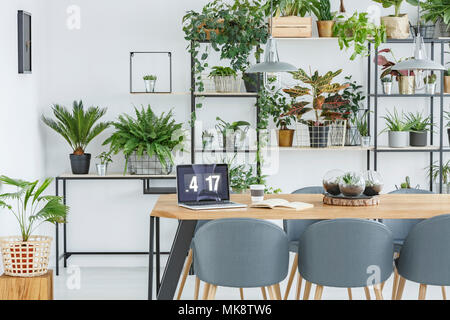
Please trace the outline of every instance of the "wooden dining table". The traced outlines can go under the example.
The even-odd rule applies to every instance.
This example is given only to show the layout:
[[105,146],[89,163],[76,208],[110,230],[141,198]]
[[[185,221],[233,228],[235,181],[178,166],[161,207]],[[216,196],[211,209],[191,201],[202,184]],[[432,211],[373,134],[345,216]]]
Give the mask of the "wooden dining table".
[[[263,208],[249,208],[210,210],[191,210],[178,206],[176,195],[161,195],[150,214],[150,229],[149,236],[150,240],[149,257],[148,300],[153,298],[154,228],[155,218],[159,224],[159,218],[175,219],[179,221],[178,227],[161,281],[157,275],[156,296],[158,300],[169,300],[173,299],[186,257],[188,253],[198,220],[210,220],[228,218],[249,218],[275,220],[316,219],[358,218],[365,219],[424,219],[439,215],[450,213],[450,195],[446,194],[392,194],[380,195],[380,204],[373,206],[350,207],[327,205],[323,203],[323,195],[317,194],[277,194],[275,195],[266,195],[265,198],[277,198],[313,204],[314,208],[298,211],[291,209],[278,207],[273,209]],[[251,201],[250,195],[231,195],[231,201],[250,205]],[[159,268],[159,251],[157,247],[157,268]]]

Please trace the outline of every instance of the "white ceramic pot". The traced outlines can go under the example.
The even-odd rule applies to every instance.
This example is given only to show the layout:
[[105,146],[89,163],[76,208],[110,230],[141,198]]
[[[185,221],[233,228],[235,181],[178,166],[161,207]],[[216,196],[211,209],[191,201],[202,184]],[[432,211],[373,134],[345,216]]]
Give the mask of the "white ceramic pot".
[[371,137],[369,136],[362,136],[361,139],[361,147],[368,148],[366,147],[370,147]]
[[383,82],[383,93],[387,95],[390,95],[392,92],[392,82]]
[[389,147],[394,148],[400,148],[407,147],[409,144],[408,140],[409,136],[409,132],[407,131],[389,131],[388,134],[389,143]]
[[434,95],[435,93],[436,84],[434,83],[428,83],[430,84],[426,84],[426,93],[429,94]]

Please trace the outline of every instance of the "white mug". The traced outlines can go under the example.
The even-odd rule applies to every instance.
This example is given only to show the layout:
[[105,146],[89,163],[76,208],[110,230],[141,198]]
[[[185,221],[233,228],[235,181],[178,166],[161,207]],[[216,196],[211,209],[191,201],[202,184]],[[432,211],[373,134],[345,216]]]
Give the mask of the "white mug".
[[251,197],[252,202],[259,202],[264,200],[264,195],[265,185],[250,185],[250,189]]

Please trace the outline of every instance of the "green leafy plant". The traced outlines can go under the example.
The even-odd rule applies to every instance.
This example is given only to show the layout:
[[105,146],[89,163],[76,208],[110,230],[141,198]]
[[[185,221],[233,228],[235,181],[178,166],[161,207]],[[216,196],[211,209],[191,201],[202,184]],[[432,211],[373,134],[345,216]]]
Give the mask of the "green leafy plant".
[[238,121],[230,123],[223,120],[219,117],[215,117],[218,122],[218,124],[216,124],[216,128],[221,134],[225,143],[227,134],[234,134],[237,130],[241,130],[243,131],[250,126],[250,123],[246,121]]
[[44,192],[54,179],[49,178],[45,179],[41,184],[38,180],[30,182],[18,179],[14,179],[3,175],[0,178],[0,182],[6,185],[16,188],[16,191],[7,193],[0,194],[0,207],[7,209],[15,216],[19,225],[22,241],[26,242],[41,223],[46,222],[54,223],[65,223],[68,209],[62,202],[62,198],[57,196],[43,195]]
[[432,178],[435,182],[439,180],[440,178],[440,174],[442,174],[442,178],[443,184],[448,184],[450,181],[450,160],[443,164],[442,167],[442,173],[439,165],[437,161],[435,162],[430,166],[425,168],[427,171],[427,176]]
[[110,145],[110,149],[113,154],[123,153],[126,159],[124,174],[126,171],[129,157],[135,152],[139,158],[146,154],[150,157],[156,156],[159,160],[165,169],[168,162],[173,164],[172,150],[183,150],[183,144],[186,139],[182,130],[182,124],[178,123],[174,120],[172,110],[165,114],[164,112],[159,116],[155,115],[150,105],[146,108],[142,107],[141,110],[135,109],[136,119],[126,113],[119,116],[117,121],[112,123],[115,128],[115,132],[107,139],[103,143],[103,145]]
[[229,170],[230,180],[230,186],[232,190],[239,193],[248,190],[252,184],[259,184],[259,180],[255,174],[252,166],[244,164],[237,165],[231,165]]
[[347,126],[355,125],[358,118],[360,112],[363,108],[362,104],[365,99],[365,94],[362,90],[363,86],[359,84],[355,81],[352,81],[352,76],[346,76],[345,78],[349,87],[345,88],[342,94],[343,99],[347,100],[348,104],[342,106],[340,109],[342,111],[344,119],[348,120]]
[[[411,58],[402,59],[398,60],[396,59],[392,50],[388,48],[386,48],[378,51],[377,60],[377,65],[382,66],[382,72],[380,76],[380,79],[382,79],[389,75],[391,75],[391,77],[395,77],[398,82],[398,77],[402,76],[406,76],[408,75],[415,76],[414,71],[402,70],[392,70],[392,67],[396,64],[404,60],[407,60]],[[394,60],[394,62],[387,59],[383,54],[384,53],[390,53],[392,57]]]
[[[394,6],[395,12],[393,16],[398,17],[400,16],[401,4],[402,6],[403,0],[372,0],[378,3],[382,4],[383,8],[389,8],[393,6]],[[417,0],[405,0],[409,3],[416,6]]]
[[[263,50],[258,46],[266,43],[269,35],[265,20],[265,15],[260,0],[235,0],[230,4],[223,0],[214,0],[205,5],[200,12],[192,11],[188,11],[183,18],[182,22],[186,40],[190,42],[188,49],[193,57],[193,71],[196,75],[195,81],[196,90],[200,92],[204,91],[204,86],[201,74],[208,66],[207,60],[209,55],[208,50],[201,50],[201,41],[208,41],[214,51],[220,52],[220,60],[229,60],[232,68],[237,71],[245,71],[249,65],[249,58],[252,52],[254,52],[255,59],[259,60]],[[197,108],[201,107],[201,104],[197,104]],[[208,35],[211,37],[207,40]]]
[[[315,8],[319,5],[317,0],[274,0],[271,6],[271,0],[267,0],[263,7],[263,8],[267,16],[298,16],[303,17],[307,14],[310,14],[316,10]],[[270,11],[272,6],[272,12]]]
[[[450,0],[426,0],[419,3],[423,11],[421,18],[426,22],[430,22],[435,23],[440,20],[444,22],[450,29]],[[418,0],[410,0],[410,4],[418,5]]]
[[390,77],[383,77],[382,79],[381,77],[381,82],[384,83],[392,83],[392,78]]
[[347,185],[357,185],[359,182],[360,178],[356,175],[350,172],[345,174],[340,178],[343,183]]
[[69,144],[73,150],[73,154],[78,155],[83,155],[87,146],[90,142],[110,125],[110,122],[103,122],[96,124],[96,123],[106,112],[106,108],[102,109],[98,107],[90,107],[85,111],[81,99],[80,102],[74,101],[72,112],[68,111],[65,107],[57,104],[52,107],[53,113],[56,119],[55,120],[42,116],[42,121],[51,128],[61,135]]
[[431,126],[434,124],[431,121],[431,117],[429,116],[425,117],[422,113],[418,112],[414,113],[412,112],[408,112],[405,116],[405,123],[409,130],[415,132],[420,132],[429,131]]
[[[343,106],[348,104],[349,100],[344,99],[338,92],[348,87],[349,84],[332,83],[333,79],[341,73],[342,69],[334,72],[330,71],[322,76],[316,70],[313,74],[309,75],[302,69],[297,70],[299,71],[291,72],[293,78],[302,82],[312,88],[304,87],[298,85],[290,89],[284,89],[283,91],[288,94],[294,99],[299,97],[310,96],[312,99],[312,107],[305,107],[311,102],[307,101],[294,101],[290,109],[285,115],[295,115],[298,121],[306,124],[310,126],[321,126],[325,125],[324,120],[335,121],[339,119],[344,119],[343,112],[339,109]],[[313,111],[315,116],[315,120],[305,120],[301,117],[309,111]],[[323,96],[327,93],[328,97]]]
[[98,158],[99,159],[101,164],[104,165],[112,162],[111,151],[107,151],[109,152],[103,152],[99,154],[96,158]]
[[432,84],[436,83],[437,78],[436,74],[430,74],[432,75],[428,75],[424,80],[425,83],[428,84]]
[[157,76],[155,75],[145,75],[143,78],[143,80],[157,80]]
[[333,20],[334,16],[331,11],[331,9],[330,0],[319,0],[311,3],[314,5],[310,8],[314,13],[319,21],[328,21]]
[[[374,43],[375,47],[379,47],[382,42],[386,42],[386,29],[384,25],[378,26],[368,20],[368,13],[359,13],[355,12],[352,16],[345,20],[334,24],[333,31],[334,36],[337,36],[340,49],[349,48],[353,45],[353,52],[349,60],[353,60],[358,56],[364,57],[369,55],[369,51],[366,42]],[[346,18],[342,15],[338,16],[338,18],[342,19]]]
[[368,120],[369,122],[368,115],[368,110],[366,110],[361,116],[356,119],[356,126],[359,133],[360,133],[361,137],[365,137],[369,136],[369,131]]
[[236,78],[237,74],[236,71],[229,67],[214,66],[213,68],[212,66],[212,71],[210,72],[209,77],[222,76],[232,76]]
[[380,132],[392,131],[396,132],[403,131],[410,131],[411,128],[409,123],[408,123],[403,119],[404,115],[404,113],[400,116],[395,108],[392,114],[389,110],[386,115],[381,117],[383,119],[386,121],[386,128]]

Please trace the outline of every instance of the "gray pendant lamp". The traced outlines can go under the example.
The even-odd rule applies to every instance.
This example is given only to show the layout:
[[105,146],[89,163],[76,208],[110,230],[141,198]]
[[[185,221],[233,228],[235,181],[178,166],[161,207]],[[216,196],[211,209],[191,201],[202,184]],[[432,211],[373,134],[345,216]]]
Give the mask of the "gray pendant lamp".
[[447,70],[444,66],[434,61],[427,59],[424,41],[420,33],[420,0],[418,3],[418,18],[417,35],[414,42],[414,59],[405,60],[394,65],[391,69],[396,71],[403,70]]
[[277,91],[281,86],[280,76],[275,74],[281,72],[297,71],[298,69],[291,64],[285,62],[281,62],[279,58],[276,40],[272,36],[272,27],[273,29],[272,16],[273,12],[272,7],[272,2],[271,0],[270,23],[270,36],[266,45],[264,57],[264,62],[260,63],[250,66],[250,68],[246,70],[246,73],[264,73],[264,85],[267,90],[272,92]]

